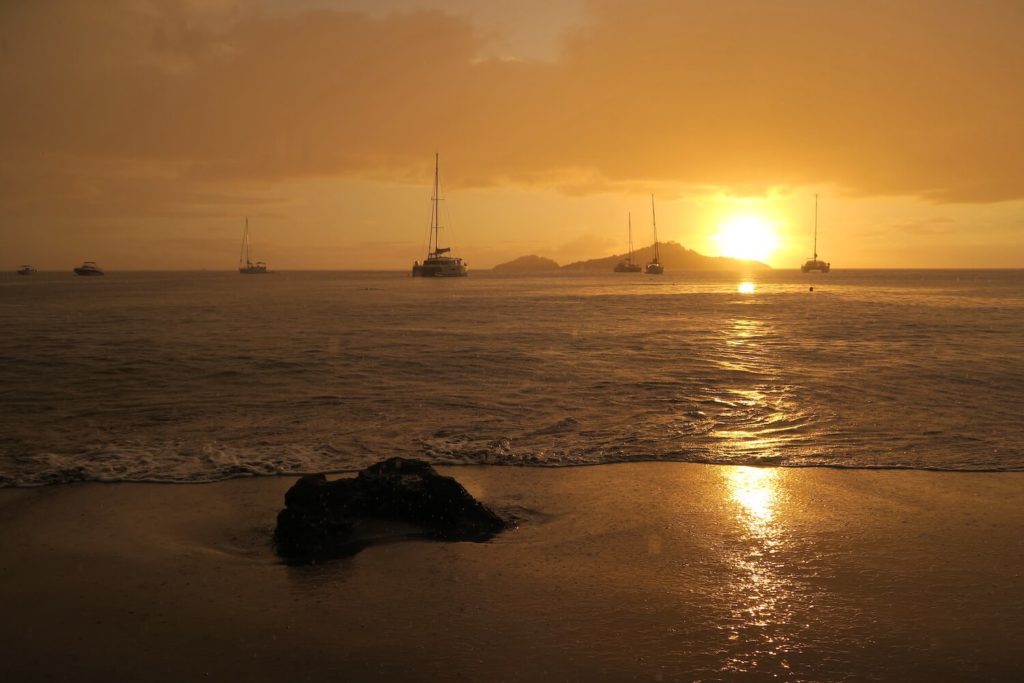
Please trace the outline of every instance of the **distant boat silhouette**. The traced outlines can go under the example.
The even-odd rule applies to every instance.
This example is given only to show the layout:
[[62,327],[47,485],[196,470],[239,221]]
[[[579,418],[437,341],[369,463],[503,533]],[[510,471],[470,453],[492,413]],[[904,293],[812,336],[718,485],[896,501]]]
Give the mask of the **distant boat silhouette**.
[[631,214],[628,214],[628,252],[627,257],[624,261],[620,261],[614,268],[614,272],[641,272],[642,269],[639,263],[633,263],[632,258],[633,246],[631,232]]
[[652,261],[646,265],[645,270],[646,274],[663,274],[664,270],[663,266],[660,261],[659,246],[656,227],[656,221],[654,201],[654,196],[652,193],[652,223],[654,234],[654,255]]
[[439,166],[438,155],[435,153],[435,168],[434,189],[432,199],[432,212],[427,256],[423,263],[415,262],[412,271],[412,277],[459,277],[468,275],[468,267],[461,258],[450,256],[451,247],[439,247],[439,232],[441,228],[439,220]]
[[268,272],[266,263],[262,261],[252,262],[250,255],[250,244],[248,218],[246,217],[238,269],[240,274],[265,274]]
[[37,272],[35,266],[25,264],[18,267],[17,271],[16,271],[18,275],[31,275]]
[[802,272],[807,273],[813,271],[818,271],[827,274],[830,270],[830,263],[824,261],[818,260],[817,245],[818,209],[818,196],[816,193],[815,200],[814,242],[814,247],[813,258],[805,262],[801,267]]
[[74,274],[81,276],[102,276],[106,273],[93,261],[85,261],[81,266],[74,268]]

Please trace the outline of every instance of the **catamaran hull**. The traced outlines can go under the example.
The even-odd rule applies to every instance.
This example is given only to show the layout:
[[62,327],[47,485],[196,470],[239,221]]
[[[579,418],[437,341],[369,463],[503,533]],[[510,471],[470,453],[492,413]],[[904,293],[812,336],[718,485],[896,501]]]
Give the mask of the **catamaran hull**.
[[468,271],[464,266],[460,267],[450,266],[436,266],[426,264],[422,265],[417,265],[412,268],[412,277],[464,277],[468,275]]
[[661,275],[664,271],[663,266],[654,264],[647,265],[645,270],[646,274],[657,275]]
[[816,262],[808,262],[801,266],[801,270],[803,273],[807,273],[815,271],[824,273],[828,273],[830,270],[830,264],[826,262],[814,261]]

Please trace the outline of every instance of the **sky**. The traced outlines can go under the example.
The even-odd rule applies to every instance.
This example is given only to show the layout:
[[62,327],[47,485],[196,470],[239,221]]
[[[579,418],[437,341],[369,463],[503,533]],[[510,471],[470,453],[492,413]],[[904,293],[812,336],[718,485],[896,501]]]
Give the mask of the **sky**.
[[1014,0],[719,0],[106,0],[0,1],[0,250],[3,270],[24,263],[63,271],[88,258],[112,269],[230,269],[236,267],[245,216],[251,225],[253,255],[276,269],[405,269],[426,253],[435,152],[440,155],[444,226],[441,240],[478,269],[533,253],[565,262],[625,252],[629,219],[637,246],[651,243],[651,194],[656,197],[658,236],[710,255],[743,255],[744,244],[775,268],[795,268],[811,256],[817,194],[819,254],[836,268],[1024,267],[1024,3]]

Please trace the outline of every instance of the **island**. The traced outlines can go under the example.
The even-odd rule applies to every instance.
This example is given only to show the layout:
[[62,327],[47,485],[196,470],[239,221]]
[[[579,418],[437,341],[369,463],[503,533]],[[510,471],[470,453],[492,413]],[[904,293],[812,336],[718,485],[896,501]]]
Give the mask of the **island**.
[[535,255],[529,255],[517,258],[511,261],[494,266],[492,270],[499,272],[506,272],[510,273],[527,272],[557,271],[561,268],[558,263],[551,259]]
[[[660,259],[666,270],[712,271],[761,270],[772,270],[769,265],[757,261],[720,257],[706,256],[683,246],[675,241],[659,243]],[[553,260],[535,255],[525,256],[494,266],[493,271],[511,273],[534,272],[552,272],[558,270],[577,272],[613,272],[615,265],[626,258],[626,254],[617,254],[599,258],[574,262],[561,266]],[[632,251],[632,262],[642,264],[653,259],[654,249],[652,245]]]

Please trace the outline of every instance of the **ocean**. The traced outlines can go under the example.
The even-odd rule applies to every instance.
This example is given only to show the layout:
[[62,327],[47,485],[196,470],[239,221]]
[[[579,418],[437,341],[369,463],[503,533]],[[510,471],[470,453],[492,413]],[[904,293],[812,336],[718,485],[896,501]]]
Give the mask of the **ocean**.
[[571,466],[636,461],[665,461],[801,467],[898,468],[970,471],[1024,471],[1024,346],[1024,271],[836,270],[826,275],[783,270],[748,274],[668,272],[662,277],[607,272],[516,276],[474,271],[467,279],[414,279],[404,272],[288,272],[246,277],[233,272],[110,272],[103,278],[75,278],[70,272],[0,277],[0,486],[32,486],[77,481],[205,482],[234,477],[353,470],[390,455],[417,457],[442,465]]

